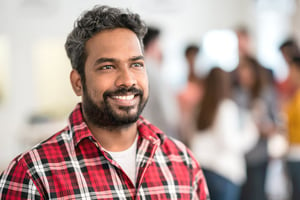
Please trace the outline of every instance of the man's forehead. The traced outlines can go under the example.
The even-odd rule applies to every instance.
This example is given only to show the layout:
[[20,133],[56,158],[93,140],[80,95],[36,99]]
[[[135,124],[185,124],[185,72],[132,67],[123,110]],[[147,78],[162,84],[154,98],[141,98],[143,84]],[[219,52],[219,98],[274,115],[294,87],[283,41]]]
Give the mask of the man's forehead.
[[140,42],[134,33],[130,31],[125,29],[126,30],[116,30],[106,31],[102,33],[97,34],[86,43],[86,50],[88,59],[95,60],[92,62],[97,62],[96,60],[103,58],[107,59],[111,59],[111,61],[127,61],[133,58],[144,56]]

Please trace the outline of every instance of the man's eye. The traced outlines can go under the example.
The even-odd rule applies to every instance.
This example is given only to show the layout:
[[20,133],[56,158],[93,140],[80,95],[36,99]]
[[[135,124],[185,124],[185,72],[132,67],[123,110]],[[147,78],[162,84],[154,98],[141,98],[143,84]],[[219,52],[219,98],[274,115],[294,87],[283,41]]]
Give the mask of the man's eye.
[[104,65],[106,66],[102,66],[98,69],[102,70],[106,70],[113,69],[113,66],[111,65]]
[[133,63],[132,66],[135,67],[140,68],[138,67],[143,67],[145,66],[141,63]]

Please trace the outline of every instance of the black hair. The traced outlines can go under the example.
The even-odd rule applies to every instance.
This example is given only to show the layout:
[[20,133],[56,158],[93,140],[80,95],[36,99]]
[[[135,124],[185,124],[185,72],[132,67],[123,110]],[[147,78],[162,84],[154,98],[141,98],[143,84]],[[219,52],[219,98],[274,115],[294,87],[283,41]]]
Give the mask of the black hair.
[[69,57],[73,69],[77,70],[81,77],[83,85],[85,85],[85,78],[84,67],[86,60],[87,56],[86,52],[85,47],[86,42],[96,34],[104,30],[109,30],[119,28],[126,28],[134,32],[138,38],[143,50],[143,45],[142,41],[144,36],[147,31],[147,27],[138,14],[132,13],[128,10],[124,10],[107,6],[96,6],[90,10],[85,12],[82,16],[77,19],[71,32],[68,36],[65,45],[65,49],[68,57]]

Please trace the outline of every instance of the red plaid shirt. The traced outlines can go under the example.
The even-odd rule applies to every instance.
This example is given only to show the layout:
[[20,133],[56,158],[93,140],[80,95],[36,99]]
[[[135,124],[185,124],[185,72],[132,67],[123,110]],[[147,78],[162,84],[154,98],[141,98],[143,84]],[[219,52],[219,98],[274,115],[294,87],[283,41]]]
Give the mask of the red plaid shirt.
[[31,150],[20,155],[13,160],[5,171],[0,175],[0,199],[74,199],[194,199],[205,200],[209,199],[206,183],[202,172],[197,162],[186,147],[181,143],[167,137],[158,129],[141,118],[137,121],[139,134],[136,161],[137,170],[136,183],[133,183],[120,167],[95,139],[83,119],[80,103],[69,117],[69,126],[45,141],[32,148]]

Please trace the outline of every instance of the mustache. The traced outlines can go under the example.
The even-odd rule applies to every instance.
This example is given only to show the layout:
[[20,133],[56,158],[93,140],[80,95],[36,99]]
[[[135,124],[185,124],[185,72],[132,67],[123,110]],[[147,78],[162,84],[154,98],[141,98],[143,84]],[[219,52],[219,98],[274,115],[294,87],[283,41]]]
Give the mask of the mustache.
[[108,91],[104,92],[103,96],[105,100],[108,96],[112,96],[125,95],[129,93],[136,95],[141,95],[141,96],[143,95],[143,91],[133,86],[129,88],[127,88],[123,87],[113,91]]

